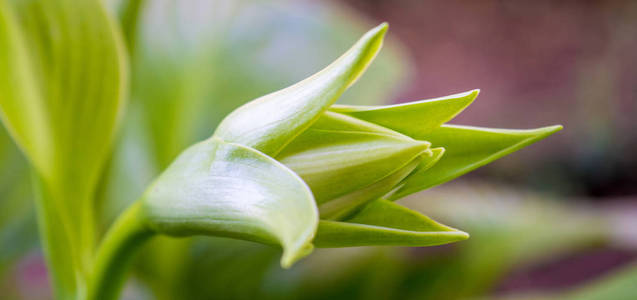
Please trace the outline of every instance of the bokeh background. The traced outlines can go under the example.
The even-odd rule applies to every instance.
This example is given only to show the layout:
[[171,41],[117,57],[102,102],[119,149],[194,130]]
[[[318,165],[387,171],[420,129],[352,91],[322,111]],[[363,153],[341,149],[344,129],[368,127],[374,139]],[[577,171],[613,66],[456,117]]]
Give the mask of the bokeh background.
[[[98,193],[104,229],[118,213],[141,194],[147,184],[187,146],[210,135],[224,115],[245,102],[298,81],[327,65],[369,28],[385,20],[390,24],[387,42],[377,60],[359,82],[343,96],[340,102],[369,105],[426,99],[479,88],[482,94],[452,123],[505,128],[529,128],[560,123],[566,128],[552,137],[454,181],[403,199],[401,203],[473,235],[469,240],[451,245],[423,248],[375,247],[319,250],[288,271],[278,266],[279,250],[252,243],[220,238],[158,239],[145,248],[137,261],[124,298],[136,299],[637,299],[637,125],[637,1],[383,1],[377,0],[309,1],[155,0],[144,3],[136,29],[125,32],[130,48],[132,81],[125,123]],[[37,237],[28,165],[4,130],[0,140],[0,299],[50,299],[50,291]],[[116,11],[119,1],[111,0],[106,2]]]

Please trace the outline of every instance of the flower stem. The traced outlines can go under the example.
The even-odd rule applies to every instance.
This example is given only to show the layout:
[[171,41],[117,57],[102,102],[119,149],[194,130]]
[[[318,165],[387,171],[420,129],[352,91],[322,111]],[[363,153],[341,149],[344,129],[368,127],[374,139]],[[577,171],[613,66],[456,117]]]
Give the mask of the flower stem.
[[89,283],[88,299],[105,300],[116,299],[120,292],[125,281],[128,268],[132,259],[142,245],[151,238],[154,234],[146,225],[146,219],[142,210],[142,203],[139,201],[132,205],[123,213],[117,219],[107,234],[99,248],[96,256],[95,263],[91,279]]

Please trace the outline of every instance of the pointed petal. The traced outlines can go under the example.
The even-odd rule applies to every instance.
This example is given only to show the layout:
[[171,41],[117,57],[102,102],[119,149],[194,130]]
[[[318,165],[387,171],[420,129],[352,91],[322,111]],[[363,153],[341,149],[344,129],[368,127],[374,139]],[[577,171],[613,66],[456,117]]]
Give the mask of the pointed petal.
[[398,199],[412,193],[449,181],[493,161],[547,137],[563,128],[559,125],[527,130],[517,130],[497,129],[452,125],[445,125],[426,135],[426,139],[437,145],[444,146],[446,150],[445,154],[435,165],[425,172],[417,176],[391,196],[392,200]]
[[402,181],[399,188],[393,194],[389,195],[388,199],[392,200],[396,200],[401,198],[409,194],[422,190],[422,181],[428,176],[427,171],[437,163],[443,156],[445,152],[445,148],[440,147],[431,149],[433,155],[428,157],[423,158],[418,167],[406,178]]
[[438,223],[417,212],[384,199],[380,199],[369,204],[359,213],[355,217],[344,222],[321,220],[314,243],[318,247],[346,247],[380,245],[403,246],[427,246],[438,245],[467,239],[469,234]]
[[254,148],[270,156],[274,156],[290,142],[319,118],[320,114],[336,101],[345,90],[357,80],[367,67],[380,49],[384,35],[387,29],[387,24],[383,23],[365,34],[356,44],[343,55],[323,70],[308,78],[292,86],[257,99],[239,108],[224,119],[213,135],[226,141],[240,144]]
[[386,106],[358,106],[334,105],[329,109],[332,111],[350,115],[363,120],[383,126],[409,136],[415,139],[426,140],[425,135],[444,123],[450,120],[472,103],[474,99],[478,96],[480,90],[473,90],[471,91],[439,98]]
[[406,177],[419,166],[422,160],[431,157],[426,154],[422,154],[403,167],[387,176],[379,181],[371,185],[348,194],[329,201],[319,206],[319,210],[321,219],[334,220],[341,220],[351,216],[359,209],[371,201],[376,200],[384,196],[390,192]]

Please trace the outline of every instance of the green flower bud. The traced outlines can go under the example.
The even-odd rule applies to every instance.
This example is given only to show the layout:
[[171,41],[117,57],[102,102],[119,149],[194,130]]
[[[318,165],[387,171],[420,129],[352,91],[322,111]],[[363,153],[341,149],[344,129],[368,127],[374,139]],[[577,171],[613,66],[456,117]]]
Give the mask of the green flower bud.
[[468,238],[467,234],[436,222],[419,213],[391,202],[401,197],[454,178],[544,137],[559,129],[554,127],[528,131],[496,130],[443,125],[470,104],[478,94],[477,90],[435,99],[380,107],[332,105],[338,98],[364,71],[380,48],[387,25],[383,23],[366,34],[346,53],[322,71],[292,86],[259,98],[237,109],[224,119],[211,138],[189,148],[162,174],[144,196],[144,212],[153,230],[170,235],[208,234],[226,236],[283,246],[282,266],[287,266],[308,253],[314,245],[321,247],[340,247],[370,245],[428,246],[452,242]]

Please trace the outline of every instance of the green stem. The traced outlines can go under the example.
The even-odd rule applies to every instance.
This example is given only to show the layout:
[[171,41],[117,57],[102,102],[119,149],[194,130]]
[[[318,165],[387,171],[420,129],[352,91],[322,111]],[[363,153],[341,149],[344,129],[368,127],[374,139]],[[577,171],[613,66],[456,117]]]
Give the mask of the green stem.
[[108,300],[117,298],[125,281],[128,268],[132,259],[142,245],[151,238],[154,234],[146,225],[146,219],[142,210],[142,202],[138,201],[132,205],[118,218],[109,231],[103,241],[98,250],[93,271],[93,275],[89,283],[88,299],[93,300]]
[[71,227],[75,227],[70,222],[68,217],[63,215],[66,211],[65,207],[61,207],[60,203],[39,175],[33,171],[33,179],[36,209],[39,232],[43,250],[47,263],[49,276],[51,280],[56,299],[77,299],[85,287],[84,276],[79,260],[81,253],[79,253],[80,243],[77,239],[78,235],[71,232]]

